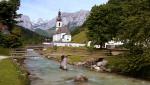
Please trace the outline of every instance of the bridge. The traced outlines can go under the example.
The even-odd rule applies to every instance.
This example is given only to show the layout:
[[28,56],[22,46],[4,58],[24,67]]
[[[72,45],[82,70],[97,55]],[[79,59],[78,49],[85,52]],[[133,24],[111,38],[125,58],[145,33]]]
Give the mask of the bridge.
[[16,49],[11,49],[11,58],[24,58],[27,52],[25,48],[14,48]]
[[43,45],[37,45],[39,46],[33,45],[31,46],[27,46],[23,48],[19,48],[11,49],[11,58],[21,58],[30,57],[34,57],[38,56],[35,54],[31,54],[30,51],[34,51],[38,53],[42,54],[42,49],[43,51],[44,47]]
[[24,48],[29,49],[33,49],[38,52],[42,51],[44,47],[44,45],[33,45],[31,46],[27,46]]

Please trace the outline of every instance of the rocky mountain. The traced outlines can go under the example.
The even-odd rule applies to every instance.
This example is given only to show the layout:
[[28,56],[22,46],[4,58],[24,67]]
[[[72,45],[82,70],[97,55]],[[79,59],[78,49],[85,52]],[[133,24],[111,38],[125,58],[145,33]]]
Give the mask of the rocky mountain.
[[29,17],[30,16],[22,15],[21,17],[16,20],[20,22],[16,25],[18,25],[28,29],[33,30],[32,27],[32,23]]
[[[73,13],[62,12],[62,15],[63,25],[65,25],[69,26],[69,28],[80,26],[83,24],[89,14],[89,11],[81,10],[80,11]],[[38,21],[39,22],[41,23],[38,23],[33,24],[33,28],[36,29],[37,28],[45,30],[55,27],[56,21],[56,19],[57,15],[55,18],[47,22],[44,22],[42,21],[44,20]],[[42,24],[41,22],[43,22]]]
[[89,14],[89,11],[86,11],[82,10],[74,13],[62,13],[62,17],[64,25],[70,25],[77,26],[81,26],[84,22]]
[[39,29],[46,30],[50,27],[49,26],[47,23],[50,21],[43,20],[42,18],[40,18],[35,22],[31,24],[33,25],[32,28],[35,29]]
[[[37,33],[41,35],[48,36],[48,37],[52,36],[55,31],[55,27],[57,15],[56,16],[56,17],[48,21],[44,20],[40,18],[37,20],[38,21],[33,23],[33,21],[32,23],[29,17],[25,15],[22,15],[21,17],[16,20],[20,21],[22,22],[18,23],[18,25],[31,30],[36,32]],[[89,11],[81,10],[80,11],[73,13],[62,12],[62,16],[63,24],[64,26],[68,26],[71,31],[75,29],[73,28],[80,26],[84,23],[86,19],[89,14]]]

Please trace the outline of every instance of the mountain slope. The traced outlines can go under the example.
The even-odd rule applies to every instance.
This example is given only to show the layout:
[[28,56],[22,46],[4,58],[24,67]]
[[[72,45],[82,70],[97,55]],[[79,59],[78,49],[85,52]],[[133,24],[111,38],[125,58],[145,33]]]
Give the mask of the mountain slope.
[[52,35],[52,34],[45,30],[40,29],[36,29],[33,31],[40,35],[47,37],[51,37]]
[[33,30],[32,27],[32,23],[29,16],[25,15],[21,15],[21,17],[16,20],[20,22],[16,25],[18,25],[28,29]]
[[23,42],[24,45],[29,44],[38,44],[43,42],[45,37],[42,36],[34,32],[29,30],[30,29],[25,29],[25,28],[18,26],[16,26],[16,29],[21,30],[21,37],[20,37],[22,42]]
[[86,34],[87,31],[86,28],[82,28],[80,29],[85,29],[78,32],[78,33],[73,36],[72,41],[72,42],[79,43],[87,43],[88,40]]
[[[73,13],[62,12],[62,17],[63,25],[65,25],[69,26],[69,28],[75,27],[83,25],[84,22],[89,14],[89,11],[81,10],[80,11]],[[44,22],[43,21],[44,20],[40,19],[38,21],[39,23],[35,23],[33,24],[33,28],[39,28],[45,30],[55,27],[56,21],[57,14],[56,17],[51,20],[47,21],[49,22],[44,21]],[[44,23],[42,23],[41,22],[42,22]]]

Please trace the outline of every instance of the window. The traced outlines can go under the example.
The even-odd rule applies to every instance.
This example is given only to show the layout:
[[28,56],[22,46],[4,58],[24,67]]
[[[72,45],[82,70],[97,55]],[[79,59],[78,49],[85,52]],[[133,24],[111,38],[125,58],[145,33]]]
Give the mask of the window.
[[59,28],[60,26],[60,21],[59,23]]

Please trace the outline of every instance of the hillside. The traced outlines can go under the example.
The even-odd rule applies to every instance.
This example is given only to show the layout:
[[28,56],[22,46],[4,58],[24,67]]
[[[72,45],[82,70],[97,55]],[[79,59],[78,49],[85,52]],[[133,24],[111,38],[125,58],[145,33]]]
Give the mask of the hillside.
[[86,28],[85,27],[81,27],[81,28],[78,29],[80,30],[75,30],[73,34],[71,35],[73,35],[72,40],[72,42],[79,43],[87,43],[88,39],[87,41],[86,30]]
[[0,32],[0,55],[10,55],[9,51],[10,49],[8,48],[16,48],[28,45],[35,44],[40,44],[44,41],[45,37],[42,36],[37,34],[37,33],[34,32],[29,30],[30,29],[26,29],[22,27],[17,26],[13,26],[15,27],[10,31],[9,30],[10,34],[3,34],[3,32]]
[[16,28],[14,30],[16,29],[21,30],[21,37],[20,37],[23,44],[23,45],[30,44],[38,44],[43,42],[45,37],[42,36],[34,32],[29,30],[30,29],[26,29],[22,27],[18,26],[16,26]]
[[52,34],[45,30],[39,29],[40,28],[36,29],[33,31],[40,35],[48,37],[51,37],[52,35]]

